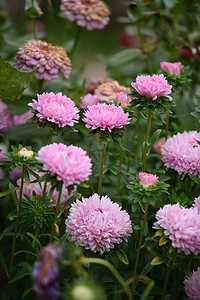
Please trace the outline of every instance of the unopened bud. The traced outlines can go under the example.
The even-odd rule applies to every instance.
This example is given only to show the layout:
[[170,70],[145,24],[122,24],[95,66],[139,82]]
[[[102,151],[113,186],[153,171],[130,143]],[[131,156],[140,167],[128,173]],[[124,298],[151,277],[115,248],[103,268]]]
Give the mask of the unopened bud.
[[24,157],[29,158],[33,156],[34,152],[30,150],[27,150],[24,146],[18,153],[19,156],[23,156]]

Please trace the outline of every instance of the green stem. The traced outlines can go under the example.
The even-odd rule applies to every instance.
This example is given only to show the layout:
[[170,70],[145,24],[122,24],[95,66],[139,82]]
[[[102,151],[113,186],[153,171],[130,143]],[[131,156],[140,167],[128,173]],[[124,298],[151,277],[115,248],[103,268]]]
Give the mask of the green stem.
[[49,242],[50,243],[52,243],[55,231],[55,227],[57,223],[59,209],[61,196],[62,191],[62,187],[61,185],[59,192],[58,199],[56,207],[55,215],[54,216],[54,220],[52,228],[51,236]]
[[143,235],[144,231],[147,218],[148,209],[149,205],[149,198],[148,196],[145,208],[145,210],[142,226],[140,233],[140,235],[138,245],[136,256],[135,265],[134,264],[133,279],[132,288],[132,292],[133,294],[134,284],[134,279],[136,275],[137,269],[140,253],[142,243]]
[[143,156],[142,167],[142,171],[145,172],[146,166],[146,159],[148,144],[150,130],[151,124],[151,119],[153,114],[152,111],[149,110],[149,114],[148,119],[146,132],[145,143],[144,151]]
[[36,41],[37,37],[37,33],[36,20],[37,19],[33,18],[33,26],[34,38]]
[[103,173],[103,169],[105,160],[106,150],[107,145],[105,144],[104,144],[102,152],[102,157],[101,166],[99,179],[98,188],[98,193],[100,196],[102,184]]
[[42,79],[43,80],[38,80],[38,94],[41,94],[42,92],[42,88],[44,80]]
[[17,234],[19,226],[20,215],[21,209],[22,200],[23,192],[23,188],[25,175],[26,167],[27,166],[23,165],[22,172],[21,184],[20,189],[20,193],[18,205],[17,212],[17,216],[15,229],[12,246],[11,255],[9,271],[8,279],[8,283],[6,295],[6,300],[10,299],[9,298],[9,292],[10,286],[9,281],[10,281],[12,276],[12,272],[14,260],[14,256],[16,244]]
[[[38,238],[40,231],[40,226],[41,225],[37,224],[35,232],[35,236],[38,240]],[[38,244],[37,242],[35,247],[36,257],[36,261],[38,257],[39,248],[38,250]]]
[[171,260],[166,273],[165,278],[163,289],[162,294],[162,300],[166,299],[165,298],[166,291],[168,283],[169,277],[171,272],[172,266],[176,258],[177,254],[177,248],[176,251],[175,249]]
[[126,283],[119,273],[112,264],[105,260],[100,258],[84,258],[80,261],[84,264],[89,263],[94,263],[103,265],[109,269],[110,270],[121,285],[123,288],[126,294],[128,299],[131,300],[133,299],[132,296],[131,292]]
[[116,196],[120,195],[119,194],[120,188],[121,172],[122,160],[123,150],[122,146],[120,146],[119,161],[118,171],[117,186]]
[[166,117],[165,132],[165,137],[167,141],[168,138],[169,126],[170,112],[167,112]]
[[72,61],[72,58],[74,54],[77,47],[78,43],[80,39],[80,36],[82,31],[82,27],[79,26],[78,29],[74,42],[73,46],[68,56],[69,56]]
[[[51,144],[52,141],[53,131],[50,127],[49,137],[48,144]],[[43,197],[46,191],[47,186],[47,182],[45,182],[43,190]]]
[[150,75],[152,73],[151,68],[151,67],[148,57],[148,53],[146,49],[145,50],[145,46],[143,40],[140,26],[137,27],[138,33],[139,42],[140,44],[140,48],[145,56],[146,66],[147,64],[147,69]]

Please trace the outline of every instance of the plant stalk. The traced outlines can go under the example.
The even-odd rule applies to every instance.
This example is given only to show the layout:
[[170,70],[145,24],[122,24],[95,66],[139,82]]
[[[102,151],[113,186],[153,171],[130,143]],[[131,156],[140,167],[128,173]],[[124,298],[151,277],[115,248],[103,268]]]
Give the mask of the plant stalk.
[[165,132],[165,138],[167,142],[169,130],[169,126],[170,112],[167,112],[166,117]]
[[120,195],[119,194],[120,188],[121,172],[122,160],[123,153],[123,149],[122,146],[120,146],[119,161],[118,172],[117,185],[116,196]]
[[73,46],[68,56],[69,56],[72,61],[72,59],[73,57],[79,41],[80,39],[81,34],[82,30],[82,27],[78,26],[78,30],[75,38]]
[[167,288],[169,277],[171,272],[172,266],[176,258],[177,254],[177,248],[174,252],[171,260],[166,273],[165,278],[163,289],[162,294],[162,300],[166,299],[165,298],[165,296]]
[[102,152],[102,158],[100,172],[98,187],[98,193],[100,196],[102,184],[103,173],[103,169],[105,160],[106,150],[107,144],[104,144]]
[[146,159],[148,144],[150,130],[151,124],[152,115],[153,115],[152,111],[149,110],[149,114],[148,119],[146,132],[145,143],[144,151],[143,156],[142,167],[142,171],[145,172],[146,166]]

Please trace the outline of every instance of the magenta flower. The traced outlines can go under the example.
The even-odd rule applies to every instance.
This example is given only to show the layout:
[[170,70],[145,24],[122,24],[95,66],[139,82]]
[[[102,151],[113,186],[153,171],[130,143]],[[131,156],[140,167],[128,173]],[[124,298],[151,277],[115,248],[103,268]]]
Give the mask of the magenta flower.
[[162,158],[161,158],[167,168],[171,168],[178,172],[178,174],[193,174],[200,177],[200,145],[196,141],[196,140],[200,141],[200,134],[195,131],[185,132],[176,134],[172,137],[168,138],[167,140],[161,149]]
[[140,172],[138,176],[141,184],[142,184],[144,188],[146,188],[154,184],[158,181],[158,177],[156,175],[150,174],[144,172]]
[[86,27],[88,31],[89,30],[98,29],[102,29],[107,25],[109,21],[109,17],[110,13],[107,7],[102,1],[94,0],[62,0],[61,3],[60,8],[61,10],[64,14],[67,19],[72,22],[76,21],[77,25],[81,27]]
[[41,80],[47,80],[47,81],[58,78],[58,72],[61,71],[66,79],[68,79],[71,72],[71,62],[69,58],[68,58],[64,49],[60,47],[54,46],[51,44],[44,41],[31,39],[32,40],[27,41],[23,46],[19,48],[19,50],[13,59],[16,61],[14,67],[18,69],[22,68],[27,71],[31,71],[38,67],[39,67],[36,72],[36,79]]
[[178,75],[179,74],[181,69],[184,67],[181,62],[169,63],[171,62],[163,62],[161,63],[160,64],[160,69],[162,72],[166,72],[174,75]]
[[88,180],[89,176],[92,172],[91,171],[92,164],[91,163],[91,159],[86,155],[86,151],[79,147],[71,145],[67,146],[62,143],[56,144],[58,143],[54,143],[43,147],[38,151],[38,156],[34,158],[36,158],[39,162],[43,164],[43,170],[49,171],[52,176],[56,175],[58,181],[62,181],[67,186],[80,183],[86,180]]
[[80,108],[83,109],[87,109],[89,105],[90,106],[91,106],[96,104],[100,102],[98,99],[99,98],[95,95],[93,95],[89,93],[83,97],[81,103],[79,105]]
[[193,252],[196,256],[200,251],[200,220],[199,215],[197,209],[193,208],[188,209],[181,206],[180,207],[179,203],[172,205],[170,204],[166,205],[162,208],[160,208],[156,214],[157,221],[152,225],[154,229],[164,229],[164,235],[169,237],[171,241],[173,247],[178,249],[178,254],[182,251],[187,255]]
[[75,122],[76,123],[78,122],[79,116],[78,114],[79,110],[75,107],[75,103],[69,98],[66,98],[68,97],[62,95],[62,93],[54,94],[53,92],[49,93],[44,93],[40,95],[36,95],[38,96],[38,101],[37,101],[33,99],[33,103],[29,103],[28,105],[38,112],[36,115],[41,123],[45,120],[49,120],[48,121],[53,123],[58,124],[58,127],[73,126]]
[[193,207],[196,207],[198,211],[199,215],[200,213],[200,196],[196,198],[195,197]]
[[198,267],[196,271],[193,271],[192,277],[193,278],[189,279],[188,278],[184,280],[185,290],[186,293],[190,300],[199,300],[200,298],[200,267]]
[[110,249],[114,248],[114,244],[120,244],[123,240],[127,241],[127,238],[132,232],[131,220],[127,212],[121,208],[118,204],[111,201],[107,196],[103,196],[100,198],[99,194],[95,194],[88,198],[82,198],[82,201],[76,200],[71,206],[69,215],[65,222],[66,224],[66,231],[69,235],[69,241],[74,243],[94,252],[99,252],[102,254],[107,251],[110,251]]
[[129,114],[124,112],[122,108],[120,106],[118,107],[113,104],[109,105],[108,105],[104,103],[102,104],[98,104],[91,106],[89,106],[87,111],[84,112],[84,116],[83,120],[86,124],[86,127],[94,130],[99,128],[99,129],[103,131],[107,130],[111,132],[113,128],[121,128],[125,125],[129,124],[130,123],[130,119],[128,118]]
[[0,100],[0,131],[5,132],[8,128],[12,126],[13,124],[12,116],[8,113],[6,112],[7,106],[4,102]]
[[130,103],[131,99],[126,93],[122,92],[117,92],[119,93],[116,93],[115,97],[117,104],[121,104],[122,107],[124,107],[128,105]]
[[137,76],[136,81],[134,84],[132,81],[131,85],[140,95],[149,97],[153,100],[155,100],[159,97],[168,97],[171,102],[172,98],[171,96],[170,96],[172,87],[173,86],[169,85],[163,74],[157,75],[154,74],[153,76],[148,75],[144,76],[145,75]]
[[13,125],[15,126],[23,124],[25,124],[27,120],[31,118],[32,116],[33,118],[33,113],[30,111],[28,111],[20,115],[17,115],[13,116]]

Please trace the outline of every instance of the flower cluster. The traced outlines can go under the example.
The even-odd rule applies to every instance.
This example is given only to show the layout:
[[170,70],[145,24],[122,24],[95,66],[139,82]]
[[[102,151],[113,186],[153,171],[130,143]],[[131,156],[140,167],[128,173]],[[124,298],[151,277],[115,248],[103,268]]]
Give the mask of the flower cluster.
[[164,62],[160,63],[160,69],[162,72],[166,72],[174,75],[179,75],[181,69],[184,67],[181,62],[170,63],[168,62]]
[[193,131],[188,132],[184,131],[186,132],[176,134],[172,137],[168,138],[168,139],[162,147],[161,150],[162,158],[161,158],[167,168],[171,168],[178,172],[178,174],[193,174],[200,177],[200,147],[196,140],[200,142],[200,133]]
[[193,271],[192,277],[193,278],[189,279],[188,278],[184,280],[185,290],[186,293],[189,298],[189,299],[194,300],[199,300],[200,298],[200,267],[198,267],[196,271]]
[[94,252],[99,252],[102,254],[107,251],[110,251],[110,249],[114,248],[114,244],[120,244],[123,240],[127,241],[127,237],[132,233],[132,230],[130,218],[127,212],[121,209],[121,208],[117,203],[113,203],[107,196],[103,196],[100,198],[99,194],[95,194],[88,198],[82,198],[82,201],[77,200],[72,205],[70,209],[70,213],[66,221],[66,231],[69,235],[69,241],[73,242],[77,245],[79,245]]
[[72,22],[76,21],[78,26],[87,28],[87,30],[99,29],[103,29],[108,23],[109,21],[109,17],[110,13],[107,7],[102,1],[94,0],[62,0],[61,3],[60,8],[63,12],[67,19]]
[[31,71],[37,68],[36,73],[36,79],[41,80],[45,80],[49,81],[49,80],[58,78],[58,72],[61,71],[67,80],[71,72],[71,62],[63,48],[56,46],[51,46],[53,45],[44,41],[31,39],[32,40],[27,41],[23,46],[19,48],[19,50],[15,56],[14,59],[16,62],[14,66],[18,69],[22,68],[27,71]]
[[73,145],[67,146],[62,143],[56,144],[58,143],[54,143],[43,147],[38,151],[38,155],[36,158],[39,162],[43,164],[43,170],[49,171],[51,176],[56,176],[58,181],[62,181],[67,186],[80,183],[88,179],[88,178],[91,173],[91,166],[92,168],[91,160],[86,154],[86,152],[81,148]]
[[171,241],[173,248],[177,248],[179,253],[182,251],[187,255],[193,252],[196,256],[200,251],[200,221],[199,214],[196,208],[192,208],[188,209],[181,206],[180,207],[179,203],[173,205],[169,204],[165,205],[162,209],[161,207],[156,214],[157,221],[152,225],[154,229],[164,229],[164,235],[169,237]]

